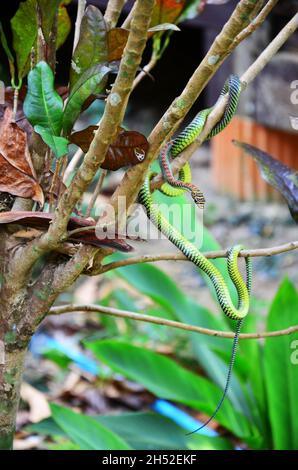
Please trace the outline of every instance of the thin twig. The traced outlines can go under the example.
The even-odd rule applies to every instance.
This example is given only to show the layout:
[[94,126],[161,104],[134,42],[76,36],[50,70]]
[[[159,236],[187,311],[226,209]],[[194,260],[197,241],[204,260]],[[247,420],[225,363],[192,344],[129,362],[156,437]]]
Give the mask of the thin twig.
[[233,50],[236,44],[237,45],[245,39],[255,31],[264,21],[273,8],[278,2],[280,0],[269,0],[259,13],[249,25],[238,34],[233,42],[232,46]]
[[147,77],[149,73],[150,75],[150,72],[155,66],[158,60],[157,56],[156,55],[153,50],[152,55],[150,61],[144,66],[142,70],[137,76],[134,81],[133,86],[133,90],[136,88],[143,79],[146,75]]
[[75,170],[80,160],[84,155],[84,152],[79,148],[75,153],[71,159],[65,171],[63,179],[64,182],[67,183],[68,179]]
[[123,23],[121,27],[125,29],[128,29],[130,26],[131,21],[133,17],[136,6],[136,2],[135,2],[130,11],[128,15]]
[[[164,261],[188,261],[190,260],[181,253],[174,254],[172,253],[165,253],[158,255],[143,255],[139,257],[133,257],[109,263],[103,265],[100,271],[101,274],[111,270],[131,265],[142,263]],[[272,247],[249,250],[241,250],[238,257],[266,257],[288,252],[298,249],[298,241],[294,241],[281,245]],[[212,251],[203,253],[206,258],[211,259],[224,258],[228,256],[228,250],[220,250],[216,251]]]
[[77,15],[75,25],[75,30],[73,46],[73,52],[74,52],[79,41],[80,33],[81,22],[84,15],[86,4],[86,0],[78,0],[77,13]]
[[89,217],[99,195],[101,191],[104,181],[105,178],[107,174],[107,170],[103,169],[99,170],[101,171],[99,178],[94,191],[88,205],[86,212],[86,217]]
[[[97,312],[108,315],[124,318],[171,327],[179,329],[198,333],[210,336],[225,338],[234,339],[235,333],[231,332],[210,329],[193,325],[186,324],[184,323],[144,314],[141,314],[129,311],[97,305],[64,305],[64,306],[51,307],[49,314],[58,315],[71,312]],[[240,339],[256,339],[281,336],[289,335],[297,331],[298,331],[298,324],[285,329],[268,332],[254,333],[244,333],[240,334]]]

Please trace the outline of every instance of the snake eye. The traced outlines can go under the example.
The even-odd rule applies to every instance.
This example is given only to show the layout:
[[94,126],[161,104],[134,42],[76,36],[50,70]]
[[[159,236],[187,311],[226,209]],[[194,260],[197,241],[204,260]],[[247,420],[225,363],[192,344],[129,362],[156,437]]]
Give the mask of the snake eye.
[[140,163],[141,162],[143,161],[145,157],[145,153],[144,150],[143,150],[139,148],[135,148],[134,151],[134,153]]

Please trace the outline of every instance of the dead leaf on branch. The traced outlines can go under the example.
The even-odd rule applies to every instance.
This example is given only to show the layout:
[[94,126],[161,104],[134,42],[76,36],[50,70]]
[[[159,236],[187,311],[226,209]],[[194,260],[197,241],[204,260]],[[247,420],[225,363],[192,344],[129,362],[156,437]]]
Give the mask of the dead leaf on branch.
[[107,39],[108,41],[108,61],[111,62],[120,60],[127,42],[129,34],[129,30],[122,28],[113,28],[108,31]]
[[[47,230],[55,214],[42,212],[17,211],[15,212],[6,212],[0,213],[0,224],[6,225],[7,224],[18,224],[26,227],[30,227],[43,230],[43,231]],[[133,251],[133,248],[127,243],[123,237],[120,238],[118,234],[116,233],[114,238],[98,238],[96,234],[96,230],[93,228],[88,230],[82,231],[71,235],[66,241],[91,245],[98,247],[106,247],[125,252]],[[76,229],[92,227],[96,225],[96,221],[91,218],[86,219],[77,217],[71,217],[69,221],[67,229],[71,231]]]
[[[110,145],[105,159],[101,166],[101,168],[108,170],[115,171],[123,167],[136,165],[144,161],[149,147],[149,144],[145,136],[136,131],[127,131],[120,127],[120,130],[112,144]],[[94,132],[97,130],[98,126],[89,126],[89,127],[81,131],[73,133],[70,137],[70,141],[78,146],[86,153],[89,148],[94,136]]]
[[12,109],[6,108],[3,118],[0,124],[0,191],[25,198],[30,198],[38,202],[42,205],[44,204],[44,196],[41,188],[37,181],[27,144],[27,133],[19,127],[15,122],[12,122]]

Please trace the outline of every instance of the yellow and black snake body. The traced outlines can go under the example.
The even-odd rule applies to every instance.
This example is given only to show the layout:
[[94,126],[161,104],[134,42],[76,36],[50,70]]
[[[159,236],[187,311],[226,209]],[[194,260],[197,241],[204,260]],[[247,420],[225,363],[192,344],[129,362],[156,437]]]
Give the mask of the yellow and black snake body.
[[[239,245],[233,247],[229,250],[227,258],[227,266],[229,275],[236,289],[238,296],[238,305],[234,305],[227,285],[220,271],[201,253],[197,247],[188,240],[163,216],[154,203],[150,188],[150,182],[155,173],[149,172],[139,194],[139,203],[143,205],[148,217],[152,222],[190,261],[204,272],[210,279],[214,287],[218,301],[224,313],[230,318],[237,321],[237,325],[232,350],[230,363],[225,387],[222,398],[211,418],[198,429],[200,429],[210,422],[221,406],[228,390],[241,326],[244,318],[248,314],[250,302],[250,294],[252,278],[252,266],[250,257],[245,258],[246,266],[246,281],[243,280],[238,268],[238,256],[243,246]],[[163,175],[167,182],[163,186],[161,191],[168,195],[174,196],[181,191],[189,190],[197,204],[202,207],[204,201],[200,193],[192,183],[183,179],[175,179],[171,171],[170,160],[180,153],[198,137],[204,126],[206,119],[212,108],[199,112],[191,123],[175,140],[162,149],[160,156],[160,163]],[[236,110],[241,90],[241,83],[238,77],[232,75],[225,85],[221,94],[229,93],[228,104],[222,119],[209,134],[209,139],[225,128],[232,118]]]

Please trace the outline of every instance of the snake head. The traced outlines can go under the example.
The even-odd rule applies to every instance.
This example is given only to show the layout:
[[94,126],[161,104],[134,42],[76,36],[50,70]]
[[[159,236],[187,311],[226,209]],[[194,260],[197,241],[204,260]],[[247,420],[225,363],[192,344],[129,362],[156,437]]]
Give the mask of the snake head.
[[197,191],[192,193],[192,197],[195,203],[200,209],[204,209],[205,201],[206,203],[204,196],[200,191]]

